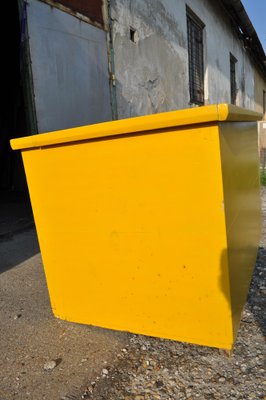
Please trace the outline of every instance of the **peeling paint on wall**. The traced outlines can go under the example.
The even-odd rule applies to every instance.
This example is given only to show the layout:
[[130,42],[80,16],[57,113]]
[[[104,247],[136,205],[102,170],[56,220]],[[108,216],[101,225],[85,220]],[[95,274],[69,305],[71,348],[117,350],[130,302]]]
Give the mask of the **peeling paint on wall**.
[[[117,90],[118,114],[119,118],[137,115],[141,115],[166,111],[183,107],[184,99],[188,102],[188,87],[185,83],[188,79],[187,63],[182,60],[187,60],[186,39],[183,27],[175,20],[173,2],[171,8],[165,6],[162,1],[146,1],[112,0],[111,5],[111,16],[113,20],[113,36]],[[139,38],[136,44],[130,41],[130,27],[135,29]]]
[[[205,25],[204,32],[205,78],[205,104],[230,102],[230,52],[237,58],[236,80],[237,86],[237,105],[255,109],[254,94],[254,67],[239,38],[235,32],[227,15],[219,3],[208,0],[180,0],[176,2],[169,0],[110,0],[113,29],[113,39],[115,68],[117,92],[118,117],[122,118],[190,107],[189,97],[186,6],[189,6]],[[130,37],[131,28],[136,32],[138,40],[134,42]]]

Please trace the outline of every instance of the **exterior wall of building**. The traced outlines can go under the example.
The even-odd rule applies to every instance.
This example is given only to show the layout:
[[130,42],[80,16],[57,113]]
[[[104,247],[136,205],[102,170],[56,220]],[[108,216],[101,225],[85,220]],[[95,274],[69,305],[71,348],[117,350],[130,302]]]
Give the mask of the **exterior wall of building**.
[[43,132],[106,121],[112,119],[110,95],[106,32],[63,11],[37,0],[28,0],[27,13],[27,20],[33,85],[38,132]]
[[263,77],[257,74],[248,54],[233,28],[229,17],[219,2],[207,0],[94,0],[89,3],[85,0],[28,0],[28,14],[29,46],[31,59],[37,124],[40,132],[105,121],[116,117],[122,118],[196,106],[190,103],[186,7],[188,6],[205,25],[203,33],[204,63],[204,104],[231,102],[230,67],[230,53],[236,58],[236,104],[243,107],[260,110],[262,106],[262,91]]
[[[266,106],[266,80],[263,76],[259,71],[255,70],[255,110],[258,112],[263,113],[264,111],[263,119],[266,120],[266,110],[263,110],[263,103],[265,108]],[[264,99],[263,101],[263,97],[264,95]]]
[[[118,118],[154,113],[193,106],[190,102],[189,93],[186,5],[196,14],[205,25],[204,32],[204,57],[205,77],[204,82],[205,96],[205,104],[209,104],[225,102],[230,103],[230,52],[237,59],[236,68],[237,100],[235,104],[251,109],[255,109],[254,93],[255,87],[254,68],[247,53],[232,26],[227,14],[219,4],[210,0],[181,0],[177,1],[167,0],[111,0],[111,14],[113,29],[113,38],[116,84]],[[130,28],[134,35],[133,42],[130,36]]]

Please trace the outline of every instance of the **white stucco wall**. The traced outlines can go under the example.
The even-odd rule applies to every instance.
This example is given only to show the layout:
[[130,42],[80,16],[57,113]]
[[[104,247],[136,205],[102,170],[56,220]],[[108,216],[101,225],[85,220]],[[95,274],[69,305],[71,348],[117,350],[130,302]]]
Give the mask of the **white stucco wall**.
[[[254,68],[240,41],[232,28],[228,17],[219,4],[211,0],[111,0],[111,15],[113,22],[113,39],[117,97],[118,117],[123,118],[138,115],[142,115],[193,106],[189,101],[187,37],[186,14],[186,4],[190,7],[205,25],[204,40],[205,66],[205,103],[209,104],[225,102],[230,102],[230,51],[238,61],[236,65],[236,78],[238,90],[237,99],[237,105],[253,109],[255,108],[254,97]],[[130,42],[130,27],[135,28],[138,39],[136,43]]]

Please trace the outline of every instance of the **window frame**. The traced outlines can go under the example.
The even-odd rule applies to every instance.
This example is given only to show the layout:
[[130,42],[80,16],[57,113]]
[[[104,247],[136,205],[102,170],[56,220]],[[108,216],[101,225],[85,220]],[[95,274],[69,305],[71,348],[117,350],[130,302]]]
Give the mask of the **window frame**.
[[204,31],[205,25],[191,9],[187,5],[186,10],[187,32],[188,60],[189,80],[189,87],[190,103],[198,105],[204,105],[205,101],[204,78]]
[[230,58],[230,100],[231,104],[236,105],[237,95],[237,91],[238,91],[237,87],[236,76],[236,66],[238,61],[234,55],[230,52],[229,54]]

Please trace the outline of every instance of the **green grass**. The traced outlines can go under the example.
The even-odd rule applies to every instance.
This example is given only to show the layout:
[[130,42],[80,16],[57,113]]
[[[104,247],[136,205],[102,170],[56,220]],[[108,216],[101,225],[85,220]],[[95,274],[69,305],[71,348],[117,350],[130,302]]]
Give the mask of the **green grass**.
[[266,186],[266,170],[261,170],[261,176],[260,174],[261,184],[262,186]]

